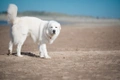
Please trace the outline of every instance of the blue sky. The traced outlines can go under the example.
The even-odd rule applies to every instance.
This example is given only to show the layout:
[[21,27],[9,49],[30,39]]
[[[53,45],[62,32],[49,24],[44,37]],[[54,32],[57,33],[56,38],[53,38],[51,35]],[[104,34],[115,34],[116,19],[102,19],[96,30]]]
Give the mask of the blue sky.
[[0,11],[6,11],[7,8],[10,3],[13,3],[17,5],[20,12],[21,11],[42,11],[53,12],[57,12],[73,15],[82,15],[87,16],[102,17],[116,18],[120,18],[120,0],[0,0]]

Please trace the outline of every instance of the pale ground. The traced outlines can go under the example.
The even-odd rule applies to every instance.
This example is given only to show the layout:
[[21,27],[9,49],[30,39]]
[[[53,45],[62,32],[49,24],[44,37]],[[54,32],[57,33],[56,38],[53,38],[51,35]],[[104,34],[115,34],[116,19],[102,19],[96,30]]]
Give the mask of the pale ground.
[[37,44],[33,43],[32,38],[28,37],[22,49],[22,53],[24,56],[23,58],[15,56],[15,50],[14,48],[13,55],[8,56],[7,54],[9,38],[9,28],[7,27],[0,27],[0,80],[120,80],[120,25],[115,23],[110,23],[108,26],[108,23],[95,23],[93,24],[89,23],[85,24],[80,23],[82,24],[67,25],[63,25],[62,28],[60,35],[52,45],[47,45],[49,54],[52,58],[53,59],[43,59],[39,58],[39,54]]

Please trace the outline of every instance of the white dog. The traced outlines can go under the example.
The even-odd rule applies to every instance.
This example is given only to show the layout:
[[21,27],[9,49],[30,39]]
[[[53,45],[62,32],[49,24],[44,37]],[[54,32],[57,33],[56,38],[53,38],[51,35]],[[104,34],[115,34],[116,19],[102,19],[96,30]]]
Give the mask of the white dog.
[[46,43],[51,43],[49,44],[54,43],[52,42],[56,39],[60,32],[61,28],[60,24],[58,22],[54,21],[44,21],[38,18],[34,17],[17,17],[17,6],[14,4],[10,4],[8,8],[8,21],[11,25],[10,32],[11,37],[11,41],[9,43],[9,47],[8,54],[11,54],[12,52],[13,44],[17,45],[17,56],[22,57],[21,52],[21,48],[28,35],[29,34],[30,34],[33,40],[39,44],[39,47],[40,57],[46,58],[50,58],[50,57],[47,52],[46,47]]

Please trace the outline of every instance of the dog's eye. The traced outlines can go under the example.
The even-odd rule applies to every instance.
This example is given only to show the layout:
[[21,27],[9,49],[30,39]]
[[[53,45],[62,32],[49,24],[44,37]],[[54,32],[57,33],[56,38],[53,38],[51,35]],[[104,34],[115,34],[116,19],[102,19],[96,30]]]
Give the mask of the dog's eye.
[[57,28],[56,26],[55,28]]
[[52,26],[49,28],[54,28]]

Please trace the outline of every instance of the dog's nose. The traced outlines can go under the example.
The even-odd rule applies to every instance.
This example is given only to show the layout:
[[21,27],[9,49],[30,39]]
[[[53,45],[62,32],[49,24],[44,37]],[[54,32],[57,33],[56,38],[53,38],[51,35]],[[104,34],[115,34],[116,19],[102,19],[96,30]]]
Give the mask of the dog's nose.
[[55,34],[55,32],[57,31],[53,30],[53,34]]

